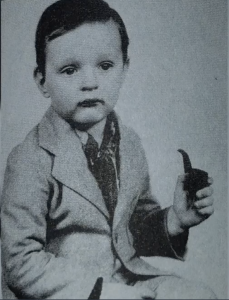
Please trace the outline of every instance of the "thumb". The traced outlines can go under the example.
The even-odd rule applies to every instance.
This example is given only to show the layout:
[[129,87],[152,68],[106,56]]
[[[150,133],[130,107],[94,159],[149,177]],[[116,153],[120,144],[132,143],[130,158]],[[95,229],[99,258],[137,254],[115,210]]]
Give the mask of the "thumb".
[[178,177],[175,190],[175,196],[178,196],[178,198],[186,198],[187,194],[187,191],[184,190],[185,179],[186,181],[188,174],[184,174],[179,176]]
[[177,179],[176,188],[181,189],[183,189],[185,180],[186,180],[187,174],[181,174],[183,175],[179,175]]

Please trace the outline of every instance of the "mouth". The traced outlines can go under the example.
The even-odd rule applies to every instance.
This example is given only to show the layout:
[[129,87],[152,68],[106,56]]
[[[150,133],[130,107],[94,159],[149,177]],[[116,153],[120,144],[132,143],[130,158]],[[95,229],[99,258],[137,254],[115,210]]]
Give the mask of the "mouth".
[[100,99],[94,98],[96,99],[87,99],[83,101],[78,103],[78,107],[94,107],[98,105],[99,104],[104,104],[104,101]]

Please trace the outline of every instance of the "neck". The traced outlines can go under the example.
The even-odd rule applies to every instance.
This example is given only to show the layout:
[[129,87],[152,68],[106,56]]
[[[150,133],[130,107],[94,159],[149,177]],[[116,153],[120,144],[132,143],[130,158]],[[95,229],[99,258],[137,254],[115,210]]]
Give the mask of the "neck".
[[82,132],[86,132],[90,134],[95,138],[99,145],[101,144],[103,138],[103,134],[107,118],[105,118],[100,121],[101,122],[95,123],[84,123],[86,124],[78,123],[73,123],[75,124],[71,127],[74,127],[75,130]]

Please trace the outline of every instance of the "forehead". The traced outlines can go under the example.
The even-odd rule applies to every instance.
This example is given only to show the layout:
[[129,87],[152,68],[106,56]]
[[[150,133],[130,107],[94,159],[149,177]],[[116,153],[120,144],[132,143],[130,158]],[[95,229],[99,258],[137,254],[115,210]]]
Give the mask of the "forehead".
[[80,26],[49,42],[48,43],[46,48],[47,62],[50,60],[54,61],[55,60],[72,59],[70,58],[75,57],[83,59],[87,59],[105,55],[114,56],[118,56],[123,53],[121,53],[121,38],[119,33],[118,26],[112,19],[104,23],[100,22],[86,23]]

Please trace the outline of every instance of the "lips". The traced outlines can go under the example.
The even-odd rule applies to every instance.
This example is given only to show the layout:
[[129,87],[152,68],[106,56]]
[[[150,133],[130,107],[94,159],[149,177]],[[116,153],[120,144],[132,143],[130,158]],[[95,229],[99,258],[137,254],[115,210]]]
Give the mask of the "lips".
[[93,99],[86,99],[83,101],[78,103],[78,106],[81,107],[94,107],[100,103],[100,104],[104,104],[104,101],[100,99],[95,98]]

